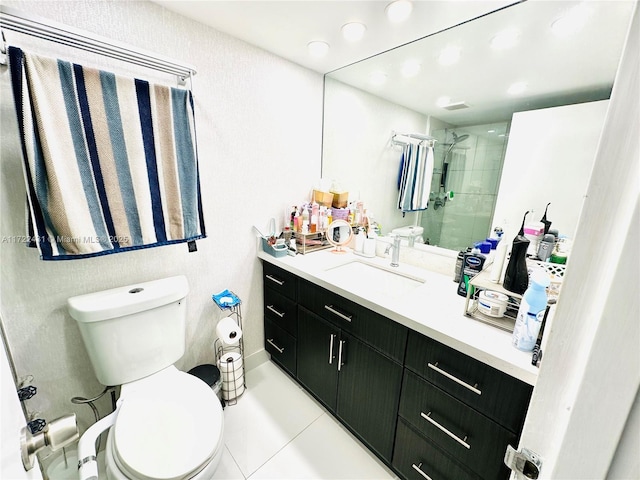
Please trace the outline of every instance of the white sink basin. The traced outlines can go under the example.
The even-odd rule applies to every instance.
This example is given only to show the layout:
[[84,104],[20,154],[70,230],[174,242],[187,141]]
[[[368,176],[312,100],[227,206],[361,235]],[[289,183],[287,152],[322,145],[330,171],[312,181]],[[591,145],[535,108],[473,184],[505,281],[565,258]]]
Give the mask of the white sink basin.
[[396,270],[392,266],[386,267],[362,262],[357,260],[326,270],[332,282],[338,285],[378,294],[395,296],[407,292],[424,284],[425,280],[421,278]]

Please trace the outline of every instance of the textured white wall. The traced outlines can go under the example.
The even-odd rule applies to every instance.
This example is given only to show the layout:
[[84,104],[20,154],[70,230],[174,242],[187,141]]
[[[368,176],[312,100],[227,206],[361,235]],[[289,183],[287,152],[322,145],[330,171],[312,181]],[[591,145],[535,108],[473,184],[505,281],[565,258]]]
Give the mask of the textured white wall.
[[323,175],[325,179],[336,180],[349,192],[349,200],[363,200],[365,205],[381,225],[385,234],[397,227],[415,224],[416,213],[407,213],[404,219],[401,211],[397,209],[398,194],[397,181],[402,150],[400,146],[394,146],[391,142],[391,131],[402,133],[426,133],[428,118],[424,115],[375,96],[331,78],[326,78],[324,125]]
[[[323,76],[145,1],[84,1],[55,2],[45,1],[2,1],[5,5],[167,56],[197,66],[194,89],[203,203],[208,238],[198,242],[198,253],[188,253],[186,244],[73,261],[41,262],[36,250],[12,243],[0,243],[1,277],[1,314],[19,376],[33,374],[40,393],[28,402],[28,409],[40,411],[47,420],[75,410],[84,430],[92,420],[89,407],[70,404],[71,396],[94,396],[102,390],[94,376],[76,324],[66,311],[66,299],[71,296],[183,273],[189,279],[187,352],[177,366],[185,371],[198,364],[212,362],[215,322],[223,316],[211,300],[211,295],[229,287],[243,299],[245,351],[248,355],[263,350],[261,267],[256,257],[257,242],[250,226],[265,227],[272,216],[279,220],[285,207],[306,196],[320,173]],[[25,195],[17,130],[7,67],[0,68],[1,118],[0,236],[25,235]],[[144,69],[117,65],[114,61],[102,60],[83,52],[30,39],[6,31],[8,43],[44,54],[109,69],[113,68],[147,78],[155,74]],[[102,414],[107,412],[108,402],[99,403]]]

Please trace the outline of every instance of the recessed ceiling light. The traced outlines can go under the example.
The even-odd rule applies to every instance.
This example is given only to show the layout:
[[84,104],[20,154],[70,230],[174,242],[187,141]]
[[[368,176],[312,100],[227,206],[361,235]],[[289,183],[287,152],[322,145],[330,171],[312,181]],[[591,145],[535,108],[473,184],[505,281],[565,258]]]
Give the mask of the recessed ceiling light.
[[495,133],[496,131],[495,129],[491,129],[486,132],[488,133]]
[[366,30],[366,26],[362,23],[356,22],[351,22],[342,26],[342,32],[343,36],[347,41],[354,42],[358,41],[362,39]]
[[411,1],[407,0],[396,0],[386,6],[385,11],[388,19],[393,23],[399,23],[405,21],[410,15],[412,11],[413,5]]
[[592,13],[592,9],[583,2],[568,10],[565,14],[552,22],[551,27],[552,31],[559,37],[566,37],[575,33],[584,27]]
[[435,105],[441,108],[451,103],[451,98],[448,96],[442,96],[438,98]]
[[329,44],[323,41],[310,41],[307,46],[309,52],[313,57],[320,58],[325,56],[328,52],[330,47]]
[[491,43],[491,47],[497,50],[502,50],[506,49],[511,48],[517,44],[519,37],[520,33],[517,29],[513,28],[509,28],[498,33],[492,38]]
[[461,52],[461,48],[456,46],[449,46],[442,50],[439,56],[438,60],[441,65],[452,65],[458,62]]
[[527,88],[527,83],[523,81],[519,81],[512,84],[508,89],[508,93],[512,95],[517,95],[523,93]]
[[381,71],[375,71],[370,74],[369,80],[370,78],[370,83],[377,86],[383,85],[386,82],[387,78],[387,74]]
[[404,62],[401,71],[401,73],[404,77],[409,78],[416,76],[420,72],[421,66],[420,62],[416,60],[408,60]]

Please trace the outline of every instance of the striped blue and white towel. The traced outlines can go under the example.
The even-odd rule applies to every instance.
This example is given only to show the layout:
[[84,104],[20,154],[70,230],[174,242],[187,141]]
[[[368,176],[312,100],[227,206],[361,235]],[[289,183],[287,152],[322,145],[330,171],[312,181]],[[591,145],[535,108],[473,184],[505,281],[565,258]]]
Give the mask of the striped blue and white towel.
[[14,47],[9,47],[12,84],[22,143],[25,177],[31,218],[37,246],[44,260],[75,259],[195,240],[206,236],[201,202],[192,95],[190,91],[151,83],[28,53]]

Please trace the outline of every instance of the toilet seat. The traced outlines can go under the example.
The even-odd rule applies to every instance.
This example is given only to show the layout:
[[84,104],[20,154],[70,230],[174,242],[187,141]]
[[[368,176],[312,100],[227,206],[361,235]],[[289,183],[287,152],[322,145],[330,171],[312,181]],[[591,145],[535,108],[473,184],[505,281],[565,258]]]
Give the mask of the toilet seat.
[[192,478],[215,457],[222,445],[223,420],[222,410],[218,397],[206,383],[196,377],[170,367],[161,372],[123,387],[121,394],[122,401],[116,422],[110,434],[113,457],[118,468],[125,477],[147,480],[177,480]]

